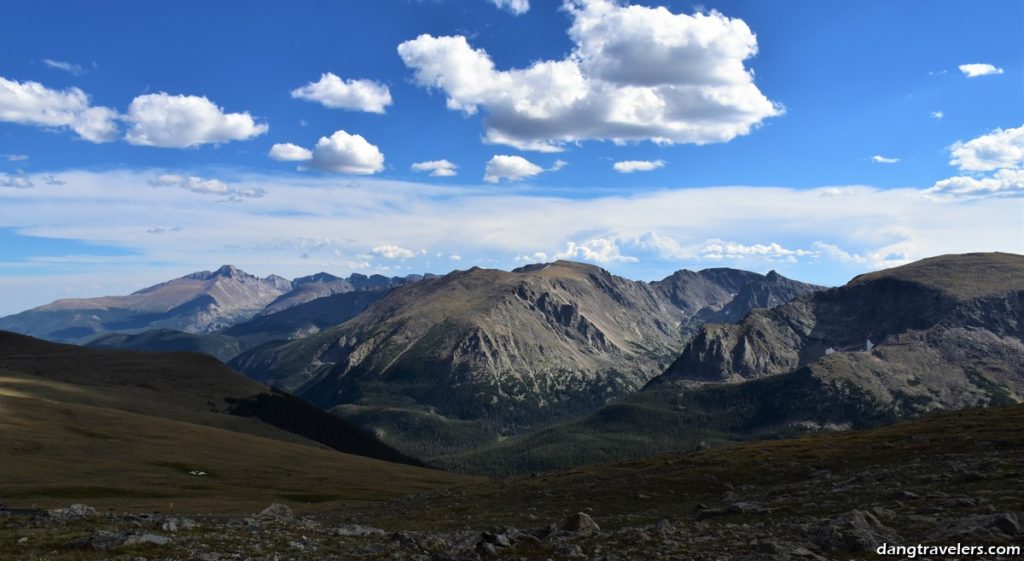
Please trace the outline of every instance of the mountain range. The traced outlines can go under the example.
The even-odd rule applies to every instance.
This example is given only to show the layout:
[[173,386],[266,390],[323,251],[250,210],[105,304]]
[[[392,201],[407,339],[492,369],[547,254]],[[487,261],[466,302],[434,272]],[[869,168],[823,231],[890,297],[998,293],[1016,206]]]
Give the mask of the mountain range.
[[628,280],[589,264],[561,261],[505,271],[474,268],[438,277],[416,275],[400,278],[353,275],[346,280],[323,273],[290,281],[275,276],[259,279],[230,266],[177,279],[125,297],[61,301],[0,320],[0,327],[56,339],[122,327],[123,331],[102,334],[87,341],[92,347],[161,351],[195,351],[213,355],[259,381],[282,388],[373,431],[407,453],[468,450],[539,425],[584,415],[611,400],[640,389],[673,361],[691,334],[706,321],[738,321],[754,307],[774,306],[820,287],[790,280],[772,271],[765,275],[732,269],[681,270],[655,283]]
[[[104,334],[89,345],[146,350],[192,350],[214,355],[242,373],[329,412],[405,455],[458,472],[500,474],[543,470],[745,440],[881,425],[938,411],[1024,402],[1024,256],[993,253],[943,256],[856,277],[844,286],[828,289],[794,281],[772,272],[765,275],[731,269],[682,270],[655,282],[631,281],[588,264],[560,261],[505,271],[476,268],[440,276],[338,278],[323,274],[287,282],[289,290],[263,303],[261,309],[215,331],[188,332],[164,328]],[[230,278],[262,295],[278,280],[253,278],[229,266],[214,273],[198,273],[125,297],[123,301],[143,301],[139,294],[171,294],[188,286],[195,299],[221,297]],[[63,301],[2,320],[32,326],[56,308],[84,312],[114,298]],[[216,295],[194,295],[195,283],[227,278],[211,284]],[[47,327],[62,333],[74,327],[51,320]]]
[[275,275],[259,278],[228,264],[214,271],[202,271],[146,288],[126,296],[109,296],[96,298],[64,299],[0,319],[0,328],[59,342],[84,343],[108,333],[134,334],[153,329],[165,329],[194,334],[208,333],[230,327],[258,316],[270,315],[316,299],[341,293],[382,290],[421,279],[420,275],[390,278],[378,275],[369,276],[354,274],[346,279],[323,273],[291,280]]
[[941,411],[1024,402],[1024,255],[993,253],[942,256],[857,277],[845,286],[801,295],[773,309],[754,309],[738,324],[704,324],[665,372],[651,380],[642,390],[608,404],[592,414],[464,454],[434,460],[454,469],[493,473],[548,469],[611,459],[642,456],[706,444],[793,435],[813,431],[871,427]]

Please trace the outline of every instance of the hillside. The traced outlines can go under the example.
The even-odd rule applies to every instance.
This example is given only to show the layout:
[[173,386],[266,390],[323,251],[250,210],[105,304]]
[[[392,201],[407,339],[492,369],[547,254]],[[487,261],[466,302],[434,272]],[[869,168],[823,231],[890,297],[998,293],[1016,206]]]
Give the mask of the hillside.
[[[60,518],[0,516],[0,543],[18,543],[15,559],[31,561],[54,558],[54,551],[84,561],[99,561],[131,554],[157,560],[247,557],[313,560],[332,559],[516,559],[520,560],[577,559],[746,559],[772,561],[876,558],[874,551],[884,543],[945,547],[959,543],[983,546],[1014,546],[1020,544],[1024,480],[1019,460],[1024,449],[1024,405],[943,414],[873,430],[823,434],[688,453],[669,454],[629,462],[589,466],[568,471],[464,484],[415,495],[303,514],[194,516],[188,509],[140,516],[121,512],[63,522]],[[117,545],[142,534],[167,538],[164,544]],[[994,554],[970,558],[1012,559]],[[88,545],[113,544],[109,551]],[[925,553],[920,558],[947,558]]]
[[[684,271],[656,283],[631,282],[592,265],[562,261],[519,268],[511,272],[475,268],[397,288],[347,323],[304,338],[257,347],[232,360],[231,366],[261,381],[283,387],[376,431],[384,439],[412,453],[436,453],[440,447],[468,448],[537,424],[579,415],[639,388],[662,371],[684,343],[696,313],[712,313],[731,303],[734,296],[753,284],[773,283],[798,293],[816,289],[812,286],[748,272],[719,269],[697,272]],[[758,294],[776,293],[759,289]]]
[[[277,393],[227,368],[208,356],[184,353],[142,353],[127,351],[91,350],[0,332],[0,445],[0,470],[6,475],[0,483],[0,499],[20,498],[42,503],[75,499],[109,500],[111,504],[124,504],[127,499],[151,505],[166,504],[165,497],[179,497],[183,503],[202,505],[265,502],[280,494],[318,493],[341,500],[427,488],[453,480],[444,474],[355,455],[413,462],[368,434],[285,394]],[[216,474],[200,480],[188,472],[196,470]],[[345,475],[350,469],[353,473],[380,474],[380,478]]]

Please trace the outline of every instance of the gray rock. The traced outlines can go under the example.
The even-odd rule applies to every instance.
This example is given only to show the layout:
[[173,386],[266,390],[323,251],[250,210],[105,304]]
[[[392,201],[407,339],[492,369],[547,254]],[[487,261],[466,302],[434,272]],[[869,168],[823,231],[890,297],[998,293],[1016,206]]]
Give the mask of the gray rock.
[[154,534],[137,532],[114,532],[99,530],[93,532],[87,536],[70,541],[65,543],[65,547],[103,551],[108,551],[125,546],[149,544],[154,545],[167,545],[171,540],[167,537]]
[[929,538],[936,541],[953,539],[968,540],[973,540],[980,543],[997,541],[1001,542],[1009,540],[1021,534],[1021,526],[1016,514],[1009,512],[1001,513],[970,516],[942,527],[930,534]]
[[587,513],[580,512],[571,515],[564,520],[560,530],[566,533],[579,536],[588,536],[600,533],[600,527]]
[[875,515],[869,512],[858,510],[854,510],[824,521],[816,527],[813,533],[813,541],[825,551],[869,551],[873,550],[883,543],[899,543],[899,538],[894,531],[881,523]]
[[52,519],[59,522],[67,522],[91,518],[97,516],[97,511],[93,507],[82,504],[73,504],[68,507],[48,511],[48,516]]
[[294,517],[292,510],[286,505],[278,503],[273,503],[258,514],[259,518],[272,519],[290,519]]
[[336,530],[337,535],[344,537],[358,537],[375,536],[379,537],[387,535],[385,531],[377,528],[361,525],[352,524],[348,525],[342,526]]
[[170,538],[155,534],[146,533],[142,534],[128,534],[121,545],[125,546],[147,544],[157,545],[161,546],[170,543]]

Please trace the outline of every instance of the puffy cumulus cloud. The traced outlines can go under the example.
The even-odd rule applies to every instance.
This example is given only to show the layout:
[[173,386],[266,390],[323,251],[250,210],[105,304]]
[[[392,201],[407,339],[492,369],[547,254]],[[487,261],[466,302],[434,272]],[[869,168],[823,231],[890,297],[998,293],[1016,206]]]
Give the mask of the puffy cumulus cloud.
[[927,196],[948,200],[968,200],[984,198],[1024,197],[1024,130],[1024,125],[1011,129],[998,129],[966,142],[957,141],[950,147],[951,157],[949,164],[969,173],[940,180],[924,192]]
[[617,241],[612,239],[600,238],[594,238],[581,243],[571,241],[566,243],[565,249],[555,254],[554,259],[578,259],[584,261],[606,264],[607,263],[633,263],[639,261],[637,257],[623,255]]
[[416,253],[411,250],[392,244],[387,244],[375,247],[371,251],[372,255],[389,259],[405,259],[414,257]]
[[392,98],[388,87],[378,82],[362,79],[353,79],[345,80],[334,74],[329,72],[323,74],[318,82],[313,82],[292,91],[290,95],[294,98],[317,102],[329,108],[353,110],[375,113],[385,113],[385,108],[392,104]]
[[36,126],[71,129],[83,139],[95,143],[109,142],[116,139],[118,132],[116,111],[106,107],[91,105],[88,95],[80,89],[74,87],[63,90],[54,90],[32,81],[19,82],[0,77],[0,121]]
[[514,259],[515,262],[520,263],[539,263],[548,261],[549,258],[547,254],[543,252],[536,252],[532,254],[523,254],[517,255]]
[[1024,125],[1016,128],[1008,129],[998,129],[964,143],[959,141],[951,147],[951,157],[950,164],[958,167],[963,171],[984,172],[1002,168],[1021,167],[1024,163]]
[[520,15],[529,11],[530,5],[528,0],[488,0],[493,4],[501,8],[506,9],[516,15]]
[[230,190],[227,184],[219,180],[213,179],[206,179],[196,176],[186,176],[171,174],[162,174],[150,180],[149,184],[155,187],[167,187],[171,186],[180,188],[197,193],[212,194],[227,194]]
[[669,236],[665,236],[653,231],[649,231],[627,242],[629,246],[639,251],[652,254],[661,259],[669,259],[674,260],[695,258],[696,252],[691,248],[686,248],[675,239]]
[[457,165],[445,159],[440,160],[419,162],[412,164],[411,169],[417,172],[430,172],[428,175],[438,177],[449,177],[457,175]]
[[268,155],[270,158],[279,161],[306,161],[311,160],[313,156],[312,151],[297,145],[290,143],[279,143],[273,145]]
[[321,137],[312,151],[311,165],[318,169],[341,173],[363,175],[371,175],[384,169],[384,156],[377,146],[370,143],[363,137],[357,134],[350,134],[343,130],[338,130],[329,137]]
[[971,64],[963,64],[958,67],[963,74],[969,78],[973,78],[990,75],[999,75],[1004,73],[1003,69],[987,63],[973,63]]
[[853,254],[843,249],[836,245],[819,240],[812,243],[813,250],[819,255],[840,263],[866,263],[867,259],[861,255]]
[[876,163],[887,164],[894,164],[900,162],[900,158],[883,156],[881,155],[874,155],[871,160]]
[[492,183],[497,183],[503,179],[513,181],[520,180],[535,176],[545,171],[543,168],[520,156],[500,155],[496,155],[491,158],[486,167],[484,181]]
[[783,108],[769,100],[755,85],[752,72],[746,69],[743,61],[757,53],[756,37],[743,21],[716,13],[687,15],[673,13],[663,7],[626,6],[611,0],[567,0],[564,6],[574,21],[568,32],[576,48],[563,60],[538,61],[524,69],[498,70],[487,52],[472,47],[464,36],[422,36],[399,45],[398,52],[420,86],[444,90],[448,108],[474,115],[481,107],[487,111],[485,141],[534,151],[561,151],[564,143],[592,139],[704,144],[728,141],[748,133],[765,119],[783,113]]
[[814,251],[803,249],[788,249],[775,242],[771,242],[767,244],[745,244],[732,241],[726,241],[717,239],[707,241],[700,251],[701,256],[706,259],[714,260],[731,259],[741,259],[749,257],[754,257],[774,259],[780,259],[791,262],[795,262],[797,257],[803,257],[815,255]]
[[1018,169],[1002,169],[989,176],[982,177],[956,176],[938,181],[930,188],[925,191],[928,195],[957,199],[971,199],[993,197],[1024,197],[1024,170]]
[[665,166],[665,162],[662,160],[656,160],[652,161],[642,160],[628,160],[613,163],[613,169],[620,173],[626,174],[641,171],[651,171]]
[[21,189],[26,189],[34,186],[33,182],[27,177],[20,175],[9,175],[5,176],[0,176],[0,187],[5,187]]
[[149,146],[179,148],[192,147],[210,143],[217,144],[237,140],[246,140],[266,133],[269,128],[266,123],[258,123],[248,112],[238,113],[228,113],[205,97],[188,95],[172,95],[161,92],[136,97],[131,103],[123,119],[131,125],[124,139],[131,144]]

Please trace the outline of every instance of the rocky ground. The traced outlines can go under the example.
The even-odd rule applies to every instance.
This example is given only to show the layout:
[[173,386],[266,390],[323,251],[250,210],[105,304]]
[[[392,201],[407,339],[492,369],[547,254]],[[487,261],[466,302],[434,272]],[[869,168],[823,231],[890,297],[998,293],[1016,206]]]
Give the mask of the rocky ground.
[[[176,560],[410,560],[421,561],[510,559],[665,560],[839,560],[876,558],[879,545],[1022,545],[1024,508],[1024,406],[946,415],[863,433],[847,433],[752,444],[556,474],[543,474],[434,492],[355,507],[317,512],[277,504],[250,515],[196,515],[99,512],[83,504],[49,511],[10,511],[0,518],[0,558],[10,561],[56,559],[137,561]],[[1024,556],[994,555],[945,556],[924,554],[916,559],[1018,559]]]

